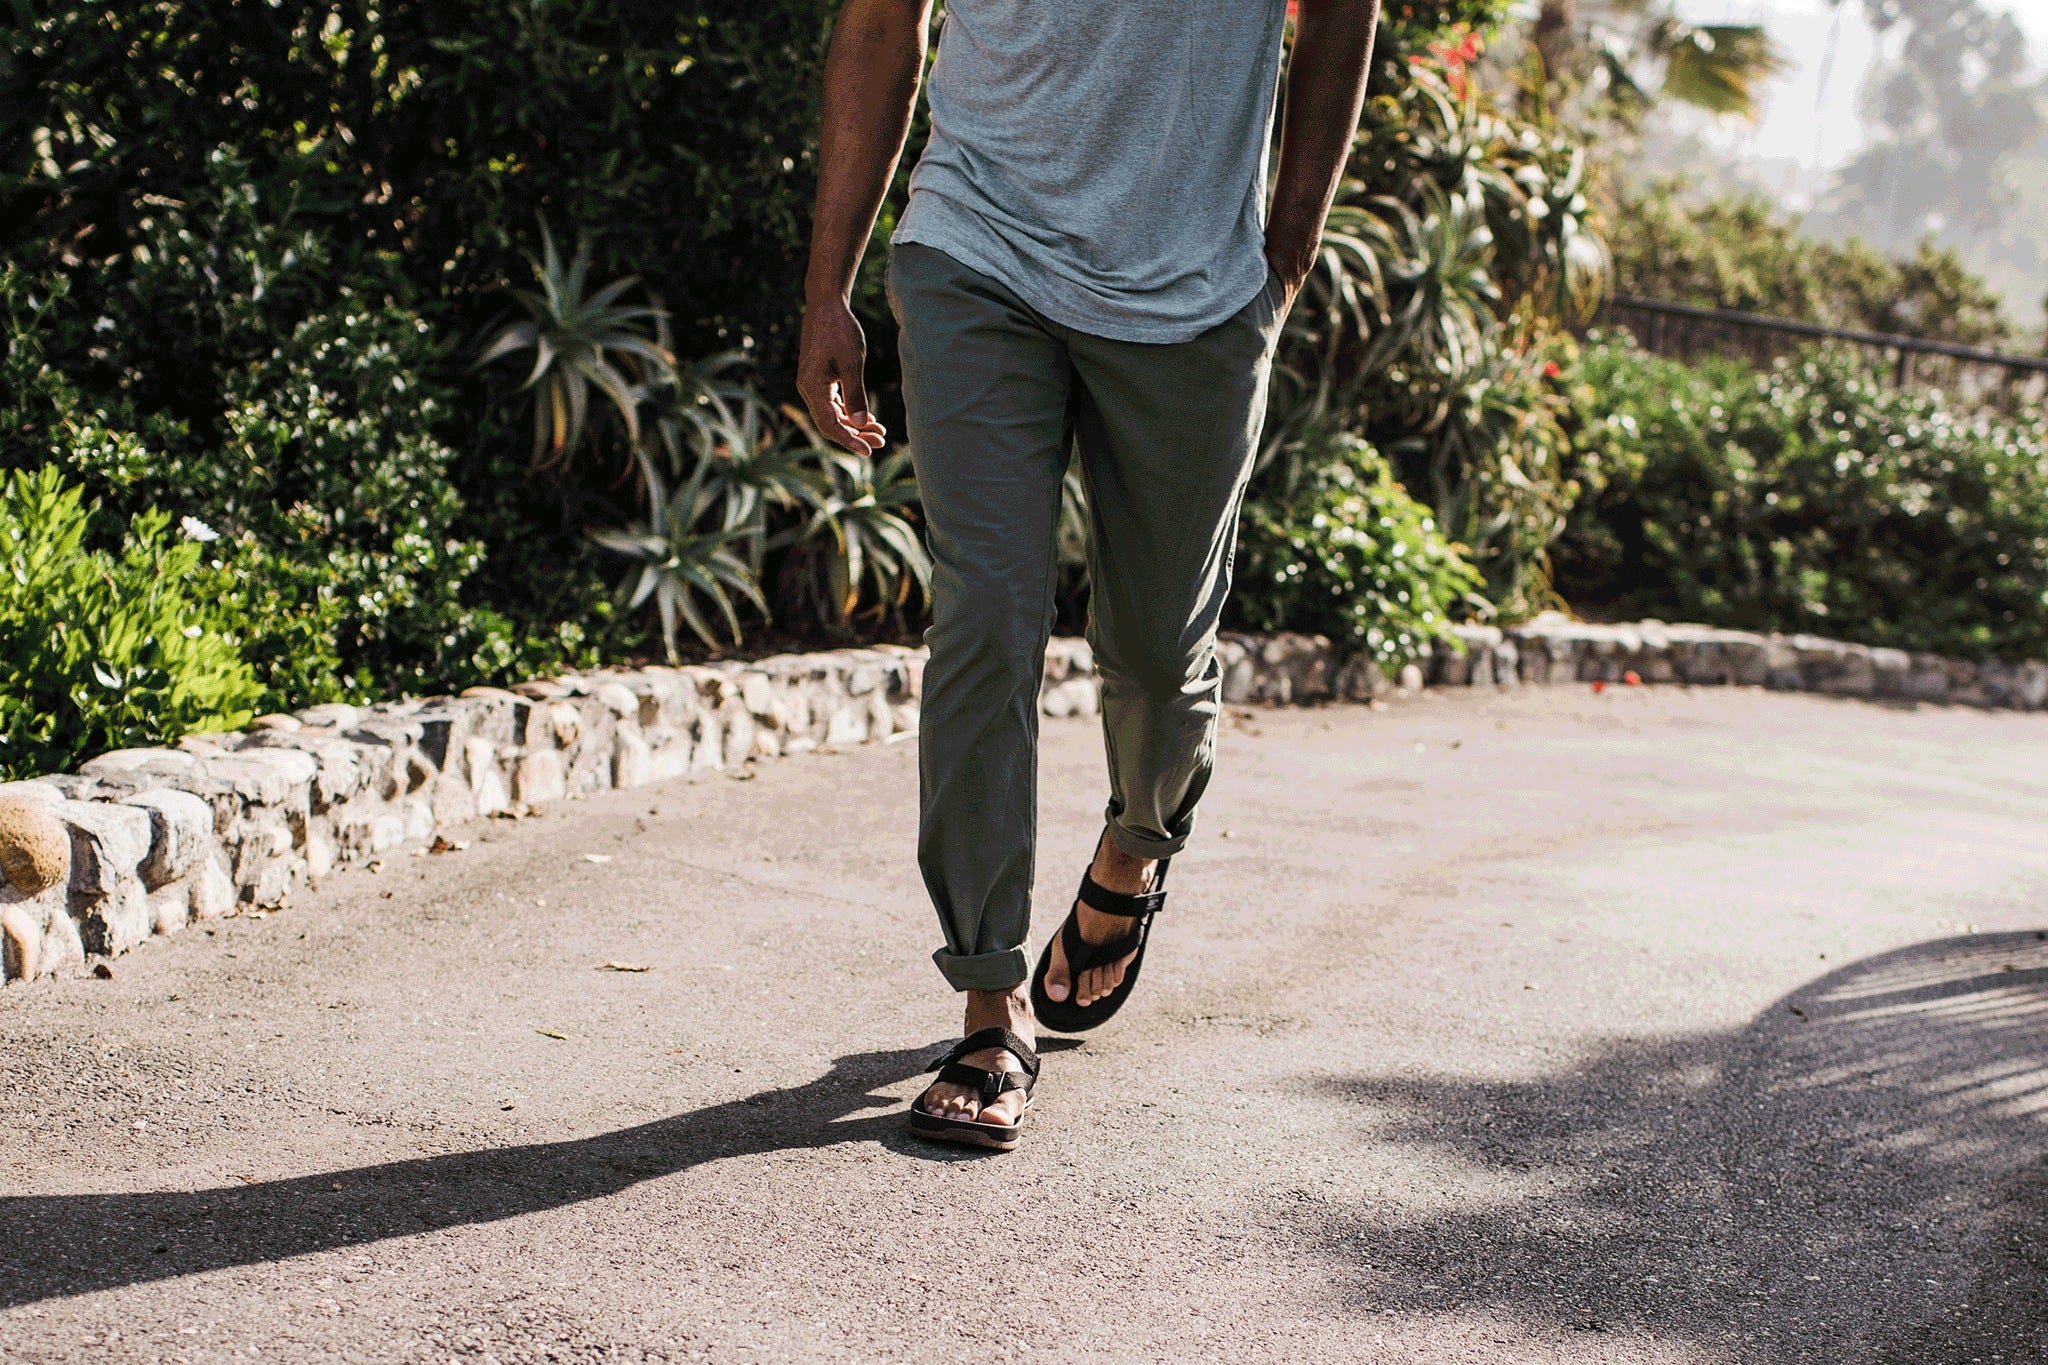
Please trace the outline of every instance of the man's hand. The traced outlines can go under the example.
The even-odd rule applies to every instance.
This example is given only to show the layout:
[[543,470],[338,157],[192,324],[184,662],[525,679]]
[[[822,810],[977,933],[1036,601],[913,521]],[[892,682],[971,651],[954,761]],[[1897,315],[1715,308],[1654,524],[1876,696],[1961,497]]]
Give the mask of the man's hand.
[[807,307],[803,318],[797,384],[800,393],[819,432],[829,440],[863,456],[880,450],[886,439],[885,427],[869,413],[864,385],[865,337],[857,320],[845,303],[836,300]]
[[1278,312],[1284,318],[1290,310],[1297,296],[1313,269],[1320,249],[1320,238],[1310,242],[1305,253],[1298,247],[1290,249],[1282,244],[1277,244],[1269,228],[1265,250],[1266,259],[1283,285],[1283,296]]

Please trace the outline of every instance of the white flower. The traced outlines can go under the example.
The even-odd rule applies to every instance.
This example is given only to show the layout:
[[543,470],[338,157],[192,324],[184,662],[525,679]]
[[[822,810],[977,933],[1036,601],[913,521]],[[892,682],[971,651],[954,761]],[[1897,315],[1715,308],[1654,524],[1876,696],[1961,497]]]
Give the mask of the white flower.
[[186,538],[204,543],[216,541],[220,538],[218,532],[196,517],[188,515],[181,518],[180,529]]

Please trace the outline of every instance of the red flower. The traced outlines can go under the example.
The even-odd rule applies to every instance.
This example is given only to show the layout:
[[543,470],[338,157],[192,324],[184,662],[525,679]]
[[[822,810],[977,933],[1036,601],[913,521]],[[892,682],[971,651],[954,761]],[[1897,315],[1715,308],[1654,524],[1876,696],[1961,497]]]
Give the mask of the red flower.
[[1591,688],[1594,694],[1598,694],[1603,693],[1607,684],[1601,680],[1594,680],[1591,684]]
[[1639,674],[1634,671],[1626,671],[1623,675],[1622,680],[1626,686],[1634,687],[1642,685],[1642,680]]
[[1563,372],[1561,366],[1555,361],[1545,363],[1543,373],[1547,379],[1555,380],[1561,377]]

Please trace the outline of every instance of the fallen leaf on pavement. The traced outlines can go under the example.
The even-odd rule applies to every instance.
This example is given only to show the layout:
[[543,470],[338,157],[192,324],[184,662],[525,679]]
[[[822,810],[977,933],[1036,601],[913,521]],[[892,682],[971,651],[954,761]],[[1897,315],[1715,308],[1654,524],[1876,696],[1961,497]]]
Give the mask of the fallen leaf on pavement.
[[618,961],[607,961],[597,969],[601,970],[619,972],[640,973],[648,972],[650,967],[643,964],[637,964]]
[[563,1033],[546,1029],[535,1030],[543,1036],[559,1040],[567,1040],[567,1035]]

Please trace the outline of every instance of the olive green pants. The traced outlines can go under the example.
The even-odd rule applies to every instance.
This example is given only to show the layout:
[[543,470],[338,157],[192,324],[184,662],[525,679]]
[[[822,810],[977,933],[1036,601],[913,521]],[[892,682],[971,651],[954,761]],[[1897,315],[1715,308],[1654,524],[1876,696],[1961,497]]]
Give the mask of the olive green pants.
[[1261,429],[1282,293],[1276,277],[1236,315],[1189,342],[1159,345],[1106,340],[1051,323],[1003,285],[929,246],[899,244],[889,262],[890,299],[899,322],[908,429],[934,563],[934,614],[921,702],[919,863],[946,937],[934,960],[956,990],[1005,990],[1027,979],[1035,847],[1038,698],[1054,609],[1061,485],[1071,450],[1077,449],[1091,510],[1089,640],[1099,675],[1109,772],[1108,835],[1129,855],[1163,859],[1184,846],[1210,773],[1221,697],[1213,642],[1230,584],[1238,511]]

